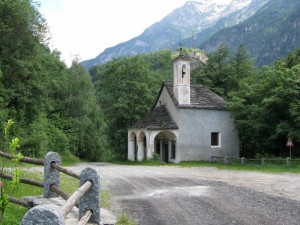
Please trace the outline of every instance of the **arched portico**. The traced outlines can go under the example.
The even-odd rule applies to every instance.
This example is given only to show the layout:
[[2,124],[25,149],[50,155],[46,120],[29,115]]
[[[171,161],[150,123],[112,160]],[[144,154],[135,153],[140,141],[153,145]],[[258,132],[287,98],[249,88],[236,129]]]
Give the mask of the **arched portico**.
[[149,139],[149,131],[145,130],[146,129],[140,130],[138,129],[128,130],[128,160],[135,161],[140,161],[150,159],[151,157],[149,146],[150,146]]
[[177,137],[175,133],[171,131],[165,130],[167,131],[162,131],[156,134],[154,140],[154,152],[160,155],[161,161],[166,162],[174,162],[178,161],[178,155],[177,142]]

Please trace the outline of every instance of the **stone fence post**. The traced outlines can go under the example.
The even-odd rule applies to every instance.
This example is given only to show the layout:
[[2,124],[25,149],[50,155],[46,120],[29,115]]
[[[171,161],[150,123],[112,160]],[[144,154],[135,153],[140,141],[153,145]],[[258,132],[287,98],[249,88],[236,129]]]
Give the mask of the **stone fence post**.
[[98,175],[97,171],[91,168],[86,168],[81,172],[80,177],[80,187],[88,181],[92,181],[93,185],[82,197],[79,202],[79,216],[80,220],[83,217],[87,210],[92,210],[93,213],[89,221],[91,223],[101,224],[100,223],[100,178]]
[[45,157],[44,162],[44,197],[47,198],[51,198],[58,197],[58,195],[50,190],[50,186],[54,184],[55,185],[58,187],[60,186],[60,172],[56,169],[51,167],[51,163],[55,162],[55,163],[59,165],[61,162],[60,156],[58,153],[54,152],[48,152]]
[[286,163],[287,165],[291,165],[291,158],[289,157],[286,158]]
[[[85,168],[80,175],[80,187],[87,183],[87,181],[92,182],[92,186],[88,190],[78,197],[79,201],[79,221],[89,209],[92,213],[92,214],[89,220],[89,223],[100,224],[100,178],[98,175],[97,171],[91,168]],[[31,225],[35,224],[52,225],[65,225],[65,220],[62,211],[64,204],[60,209],[56,209],[49,206],[43,205],[39,205],[30,209],[25,215],[22,220],[21,225]],[[50,152],[46,154],[44,162],[44,198],[53,198],[58,196],[50,190],[50,186],[54,184],[59,188],[60,180],[59,174],[60,172],[56,169],[51,167],[51,163],[55,162],[58,166],[61,162],[59,154],[54,152]]]
[[241,164],[244,165],[245,163],[245,157],[242,157],[241,160]]
[[28,211],[27,212],[23,218],[22,221],[21,225],[36,225],[40,224],[47,225],[65,225],[65,222],[63,217],[61,213],[56,209],[50,207],[48,206],[40,205],[33,208],[32,208]]

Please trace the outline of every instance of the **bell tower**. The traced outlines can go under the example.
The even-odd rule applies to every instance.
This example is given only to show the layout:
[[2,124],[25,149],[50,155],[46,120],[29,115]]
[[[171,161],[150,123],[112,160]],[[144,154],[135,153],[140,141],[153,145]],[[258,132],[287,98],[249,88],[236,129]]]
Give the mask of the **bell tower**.
[[180,105],[189,105],[190,103],[190,60],[182,54],[182,48],[180,48],[180,53],[178,57],[173,61],[173,89],[174,95]]

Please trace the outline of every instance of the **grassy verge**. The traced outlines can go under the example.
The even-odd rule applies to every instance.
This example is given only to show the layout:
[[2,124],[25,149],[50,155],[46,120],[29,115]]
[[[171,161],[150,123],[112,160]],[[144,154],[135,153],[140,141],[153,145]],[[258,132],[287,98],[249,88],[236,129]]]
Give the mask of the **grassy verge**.
[[126,213],[123,213],[118,216],[116,225],[136,225],[136,222],[132,219],[130,215]]
[[71,154],[72,153],[67,154],[69,153],[64,153],[66,154],[61,155],[61,158],[62,166],[71,166],[78,163],[82,163],[86,161],[83,161],[77,157]]
[[256,164],[245,164],[243,165],[239,163],[223,164],[225,163],[211,162],[213,163],[202,161],[189,161],[181,162],[177,164],[171,163],[165,163],[154,161],[144,161],[140,162],[132,161],[113,161],[112,163],[123,165],[142,166],[168,166],[191,167],[212,167],[224,170],[248,171],[254,171],[272,173],[300,173],[300,165],[295,164],[289,165],[289,166],[285,164],[281,165],[269,163],[264,164],[266,165]]
[[243,165],[239,163],[226,164],[222,163],[212,162],[213,163],[207,162],[200,162],[193,161],[189,162],[182,162],[176,165],[183,167],[214,167],[220,169],[226,170],[247,171],[267,172],[268,173],[300,173],[300,165],[289,165],[291,166],[286,165],[266,164],[267,165],[255,164],[247,164]]
[[[3,225],[7,225],[20,224],[22,218],[27,211],[27,209],[25,208],[12,203],[9,203],[9,204],[4,214],[4,218]],[[19,199],[25,196],[43,195],[43,189],[36,187],[24,184],[19,184],[19,185],[13,196],[14,197]],[[40,181],[43,179],[42,174],[38,173],[33,174],[33,173],[22,172],[22,177],[26,177],[26,179],[32,179]],[[12,182],[2,179],[3,183],[4,193],[10,193],[11,183]]]
[[163,166],[170,165],[172,164],[168,164],[164,162],[154,161],[133,161],[125,160],[127,161],[117,160],[113,160],[115,161],[110,161],[110,163],[122,165],[137,166]]
[[[82,163],[86,162],[82,160],[75,156],[70,153],[66,153],[62,155],[61,156],[61,165],[64,166],[71,166],[78,163]],[[3,164],[6,167],[11,167],[14,165],[8,159],[0,157],[0,166],[1,168]],[[18,167],[27,168],[33,167],[37,167],[37,165],[21,162],[19,162]]]

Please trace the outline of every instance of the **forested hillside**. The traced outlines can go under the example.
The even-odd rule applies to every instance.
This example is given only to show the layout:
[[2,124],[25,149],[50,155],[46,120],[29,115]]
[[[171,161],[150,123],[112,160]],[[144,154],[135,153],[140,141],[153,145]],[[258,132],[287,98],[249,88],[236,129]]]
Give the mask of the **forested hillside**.
[[251,157],[280,156],[285,157],[289,156],[289,152],[286,143],[288,139],[293,139],[295,146],[293,152],[293,156],[300,156],[300,69],[300,50],[289,53],[288,57],[277,61],[273,64],[262,69],[254,68],[253,61],[249,59],[249,53],[245,47],[239,46],[237,53],[233,54],[226,45],[221,45],[216,51],[208,55],[207,63],[203,66],[192,72],[193,82],[202,83],[226,99],[228,103],[228,107],[232,114],[238,131],[240,140],[240,155],[244,157]]
[[[25,156],[43,157],[47,151],[56,151],[63,154],[73,154],[89,160],[100,160],[106,157],[102,153],[103,147],[101,134],[102,122],[98,105],[96,101],[94,89],[90,77],[80,65],[75,60],[69,69],[60,60],[59,51],[51,52],[47,45],[47,26],[36,6],[29,0],[6,0],[0,2],[0,116],[1,132],[6,119],[13,119],[15,123],[12,135],[21,138],[21,150]],[[0,147],[4,148],[3,134],[1,136]]]

